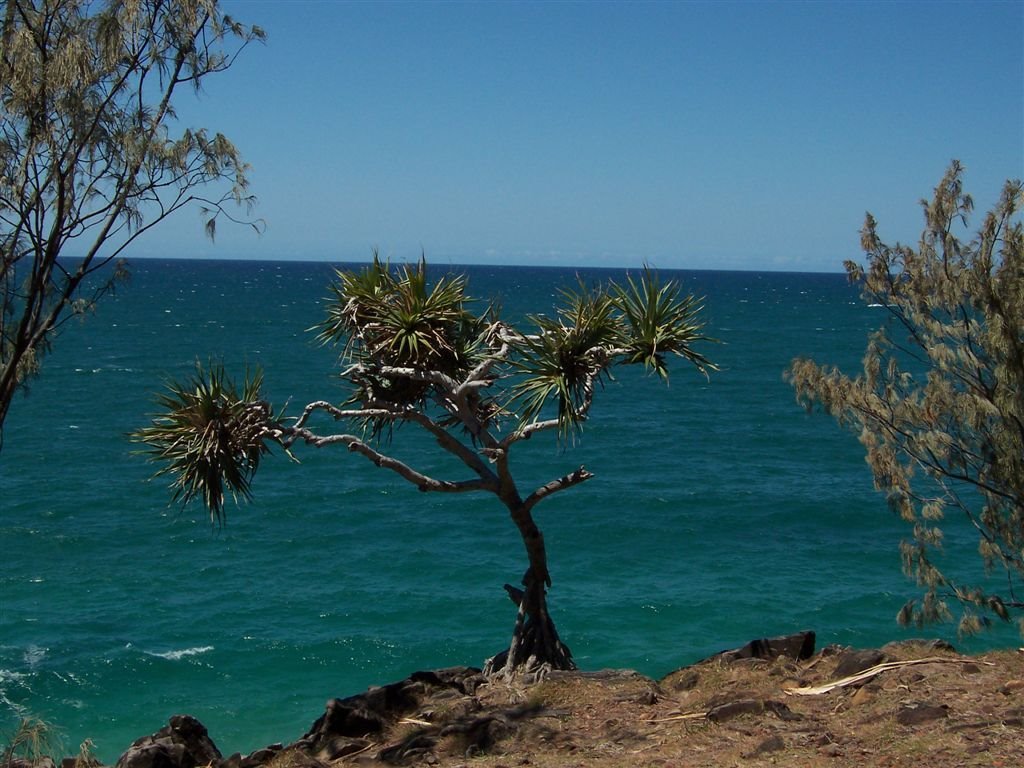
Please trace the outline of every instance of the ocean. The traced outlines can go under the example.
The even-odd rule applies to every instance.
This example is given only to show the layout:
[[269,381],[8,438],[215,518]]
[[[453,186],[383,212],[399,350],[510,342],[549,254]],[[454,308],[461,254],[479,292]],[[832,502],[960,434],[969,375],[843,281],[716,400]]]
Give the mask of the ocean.
[[[415,670],[482,662],[507,644],[515,613],[501,586],[522,577],[526,554],[504,509],[488,495],[422,495],[396,477],[343,450],[297,449],[298,463],[270,456],[255,479],[253,503],[229,508],[226,527],[214,528],[200,508],[172,508],[166,486],[125,434],[145,424],[164,381],[187,376],[197,360],[218,360],[235,373],[260,365],[274,405],[341,398],[336,351],[316,345],[309,330],[322,316],[331,264],[141,259],[132,264],[132,280],[82,323],[70,321],[27,396],[15,399],[0,452],[0,731],[8,733],[29,713],[57,725],[69,754],[90,737],[101,760],[112,763],[134,739],[159,729],[176,712],[198,716],[224,754],[297,739],[321,715],[325,700],[403,678]],[[582,669],[629,668],[654,677],[751,639],[812,628],[819,642],[865,647],[914,636],[942,637],[969,651],[1019,642],[1012,626],[962,642],[951,625],[909,631],[896,626],[895,613],[916,588],[901,574],[897,543],[906,532],[874,490],[859,442],[822,413],[806,414],[781,376],[792,357],[805,354],[854,372],[883,310],[865,305],[840,274],[664,271],[705,300],[706,331],[721,342],[701,349],[722,368],[708,378],[675,364],[669,384],[623,368],[598,396],[589,423],[575,445],[535,438],[513,459],[521,487],[537,486],[583,464],[597,477],[547,500],[535,510],[548,546],[553,582],[549,603],[560,632]],[[624,276],[617,270],[466,266],[472,295],[499,301],[510,318],[549,311],[560,287]],[[431,445],[406,427],[395,434],[395,450],[442,472]],[[977,560],[973,538],[949,535],[949,560],[973,568]]]

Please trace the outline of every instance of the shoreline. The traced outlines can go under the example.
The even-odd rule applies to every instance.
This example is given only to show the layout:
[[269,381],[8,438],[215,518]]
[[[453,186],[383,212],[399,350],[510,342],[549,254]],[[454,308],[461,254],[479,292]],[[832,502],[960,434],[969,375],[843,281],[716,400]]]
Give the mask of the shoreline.
[[[412,673],[407,679],[330,702],[302,738],[290,744],[272,744],[245,754],[222,755],[204,725],[190,715],[175,715],[163,729],[138,739],[116,762],[117,768],[257,768],[268,765],[298,768],[371,764],[427,765],[456,768],[472,758],[474,766],[650,765],[663,767],[731,764],[809,765],[826,758],[829,765],[911,765],[910,757],[936,768],[964,765],[1024,765],[1024,648],[962,656],[945,641],[900,640],[872,650],[829,645],[816,650],[812,631],[782,637],[761,639],[677,669],[657,681],[629,670],[552,672],[540,679],[505,682],[484,679],[476,667],[458,667]],[[62,768],[94,768],[100,764],[87,756],[58,761]],[[12,766],[42,768],[48,764],[29,761]]]

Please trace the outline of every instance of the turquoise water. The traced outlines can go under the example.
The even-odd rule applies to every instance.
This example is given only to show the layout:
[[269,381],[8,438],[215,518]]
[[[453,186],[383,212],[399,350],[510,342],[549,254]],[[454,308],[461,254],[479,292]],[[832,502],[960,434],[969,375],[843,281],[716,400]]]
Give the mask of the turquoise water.
[[[515,616],[501,585],[521,577],[526,561],[513,526],[490,497],[424,495],[346,451],[299,451],[300,464],[270,459],[255,481],[256,502],[231,511],[227,527],[214,530],[199,509],[168,508],[166,489],[123,436],[152,411],[150,395],[167,378],[187,375],[196,358],[221,358],[230,369],[264,366],[269,396],[278,404],[339,397],[334,353],[310,343],[332,267],[318,263],[137,261],[132,282],[82,324],[70,324],[28,397],[14,402],[0,463],[0,728],[31,712],[61,726],[70,752],[90,736],[102,760],[113,761],[133,739],[161,727],[170,715],[187,711],[204,722],[224,754],[297,739],[320,714],[325,700],[402,678],[416,669],[481,662],[506,643]],[[880,310],[863,306],[841,275],[686,272],[672,274],[706,299],[708,331],[723,343],[704,350],[723,368],[709,380],[678,366],[669,386],[626,370],[602,392],[581,442],[568,450],[534,439],[517,459],[522,484],[541,484],[584,463],[597,477],[538,506],[553,572],[552,610],[563,637],[583,668],[629,667],[654,676],[757,637],[814,628],[822,644],[874,645],[916,634],[896,627],[894,613],[914,588],[900,574],[897,542],[903,531],[874,491],[858,442],[825,416],[804,414],[781,375],[792,356],[809,355],[854,369]],[[574,283],[573,269],[474,267],[468,269],[473,294],[500,298],[509,315],[548,310],[558,287]],[[1018,636],[1010,628],[966,644],[969,649],[1014,643]],[[410,457],[425,445],[405,430],[396,444]],[[973,543],[949,556],[974,565]],[[927,630],[956,642],[951,626]],[[586,279],[622,276],[617,271],[594,271]],[[425,469],[439,468],[427,446]]]

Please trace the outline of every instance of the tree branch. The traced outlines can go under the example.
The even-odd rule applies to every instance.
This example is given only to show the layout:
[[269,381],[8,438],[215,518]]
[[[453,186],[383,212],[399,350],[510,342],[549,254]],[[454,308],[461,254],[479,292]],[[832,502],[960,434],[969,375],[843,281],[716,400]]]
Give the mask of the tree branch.
[[594,477],[593,473],[581,466],[572,472],[542,486],[529,495],[523,502],[523,507],[527,512],[543,499],[553,494],[579,484]]
[[298,428],[293,426],[277,428],[269,432],[271,437],[287,447],[299,439],[317,448],[340,444],[344,445],[351,451],[361,454],[375,465],[392,471],[423,492],[440,492],[457,493],[487,490],[489,485],[481,479],[461,481],[448,481],[436,479],[414,469],[398,459],[381,453],[356,436],[348,434],[319,435],[306,428]]

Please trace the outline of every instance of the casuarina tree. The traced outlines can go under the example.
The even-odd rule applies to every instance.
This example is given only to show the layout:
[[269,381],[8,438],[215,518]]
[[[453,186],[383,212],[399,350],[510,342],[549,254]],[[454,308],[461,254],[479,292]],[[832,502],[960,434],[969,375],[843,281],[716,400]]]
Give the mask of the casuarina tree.
[[[954,161],[925,207],[925,228],[917,247],[884,244],[869,213],[860,237],[867,264],[846,263],[849,277],[862,286],[865,298],[889,319],[869,340],[860,375],[851,376],[808,359],[795,359],[788,373],[799,399],[809,406],[817,404],[859,434],[877,488],[886,494],[891,508],[910,526],[910,536],[900,544],[904,569],[923,589],[923,597],[908,602],[899,614],[901,622],[919,624],[950,617],[950,600],[963,606],[959,629],[967,634],[1024,608],[1024,233],[1019,214],[1024,198],[1021,180],[1007,182],[999,200],[970,241],[961,239],[974,204],[962,188],[963,167]],[[941,557],[946,531],[958,537],[976,536],[982,569],[971,577],[963,559]],[[952,512],[964,523],[959,528],[943,523]]]
[[[637,279],[565,291],[553,315],[529,317],[526,329],[507,323],[496,306],[479,306],[468,297],[466,277],[452,274],[429,281],[425,261],[395,270],[376,258],[364,269],[338,271],[318,339],[339,346],[348,395],[344,402],[312,401],[293,417],[285,417],[262,398],[259,373],[234,384],[220,366],[199,367],[191,380],[171,384],[158,399],[159,415],[133,435],[161,465],[158,474],[169,474],[176,499],[201,499],[215,520],[223,519],[226,496],[249,497],[253,475],[274,444],[289,452],[301,444],[319,448],[344,447],[427,493],[490,493],[509,514],[525,546],[527,567],[520,584],[504,586],[518,608],[510,647],[487,662],[489,674],[574,668],[571,652],[561,641],[548,611],[547,594],[551,579],[544,539],[534,517],[535,508],[549,497],[592,479],[585,466],[570,468],[539,487],[523,488],[515,480],[513,459],[518,445],[544,433],[562,441],[575,438],[590,414],[595,398],[615,365],[640,365],[667,380],[669,359],[680,356],[705,374],[714,367],[694,346],[704,341],[698,301],[647,269]],[[456,459],[461,475],[437,477],[388,451],[407,432],[398,426],[422,430],[441,451]]]
[[198,91],[208,76],[227,70],[245,45],[264,36],[260,29],[239,24],[221,11],[216,0],[151,0],[92,2],[85,0],[5,0],[0,15],[0,435],[14,395],[36,373],[58,330],[70,318],[88,311],[127,274],[120,259],[138,238],[181,208],[194,203],[205,216],[207,233],[212,237],[219,218],[253,201],[247,190],[246,166],[234,146],[223,135],[202,129],[176,128],[174,101],[181,91]]

